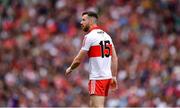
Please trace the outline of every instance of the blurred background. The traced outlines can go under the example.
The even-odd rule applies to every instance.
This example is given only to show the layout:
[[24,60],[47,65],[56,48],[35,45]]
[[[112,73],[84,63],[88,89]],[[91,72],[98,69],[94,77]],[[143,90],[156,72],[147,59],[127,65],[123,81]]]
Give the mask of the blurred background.
[[99,23],[106,32],[111,35],[117,51],[119,61],[118,72],[118,90],[114,92],[110,91],[106,104],[109,107],[129,107],[133,106],[146,107],[180,107],[180,0],[0,0],[0,106],[3,107],[49,107],[84,107],[89,105],[88,85],[88,59],[87,57],[77,70],[68,79],[64,75],[65,69],[70,65],[73,59],[81,47],[82,41],[85,34],[80,28],[81,14],[86,10],[98,12],[99,16]]

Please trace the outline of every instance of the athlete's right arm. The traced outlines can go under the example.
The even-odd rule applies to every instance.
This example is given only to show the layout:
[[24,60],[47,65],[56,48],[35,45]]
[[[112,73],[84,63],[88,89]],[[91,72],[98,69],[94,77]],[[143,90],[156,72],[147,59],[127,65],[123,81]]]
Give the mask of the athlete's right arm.
[[112,76],[115,77],[116,77],[118,68],[118,59],[115,48],[113,46],[112,49],[112,67],[111,65],[112,72]]
[[84,50],[80,50],[76,57],[74,59],[72,63],[69,68],[66,69],[65,75],[68,76],[72,71],[73,70],[79,66],[82,60],[85,56],[87,53],[88,52]]
[[113,46],[112,48],[112,62],[111,66],[112,74],[111,87],[112,89],[116,89],[117,87],[117,80],[116,79],[118,67],[118,59],[115,48]]

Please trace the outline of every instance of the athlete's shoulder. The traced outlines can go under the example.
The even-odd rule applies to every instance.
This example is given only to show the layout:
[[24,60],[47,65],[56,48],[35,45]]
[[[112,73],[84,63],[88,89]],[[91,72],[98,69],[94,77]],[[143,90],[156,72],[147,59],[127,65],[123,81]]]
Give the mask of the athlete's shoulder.
[[94,30],[93,30],[86,35],[91,36],[98,35],[104,33],[104,31],[100,29],[96,29]]
[[97,30],[94,30],[90,31],[88,34],[84,35],[88,38],[92,38],[96,37],[97,33]]

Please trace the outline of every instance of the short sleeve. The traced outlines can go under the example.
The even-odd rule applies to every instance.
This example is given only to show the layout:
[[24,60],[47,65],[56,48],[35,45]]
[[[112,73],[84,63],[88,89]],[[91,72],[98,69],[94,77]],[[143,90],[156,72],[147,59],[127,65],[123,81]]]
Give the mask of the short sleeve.
[[112,39],[111,40],[112,47],[114,47],[114,45]]
[[109,35],[110,44],[111,42],[112,47],[114,47],[114,45],[111,37]]
[[90,48],[92,43],[90,37],[89,39],[86,35],[83,40],[83,42],[81,50],[89,51],[89,47]]

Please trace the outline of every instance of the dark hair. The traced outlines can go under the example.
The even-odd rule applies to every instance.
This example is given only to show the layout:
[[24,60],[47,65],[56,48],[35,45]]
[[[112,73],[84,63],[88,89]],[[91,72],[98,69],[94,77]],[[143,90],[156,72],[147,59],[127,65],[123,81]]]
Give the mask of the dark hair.
[[85,11],[87,12],[84,12],[83,11],[82,16],[87,14],[88,16],[93,17],[97,19],[98,19],[98,17],[97,13],[90,11]]

